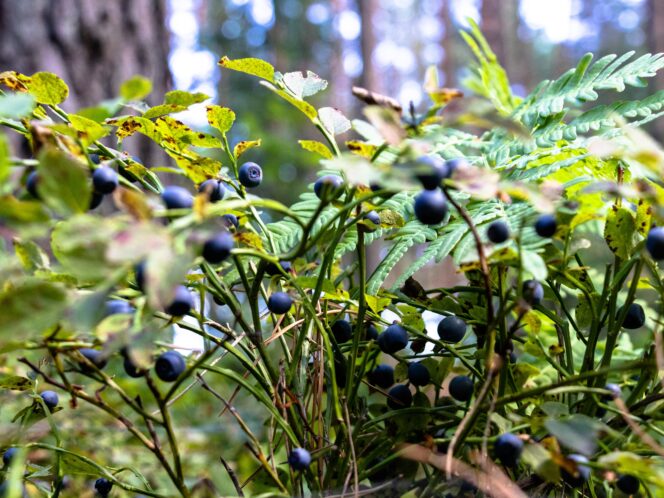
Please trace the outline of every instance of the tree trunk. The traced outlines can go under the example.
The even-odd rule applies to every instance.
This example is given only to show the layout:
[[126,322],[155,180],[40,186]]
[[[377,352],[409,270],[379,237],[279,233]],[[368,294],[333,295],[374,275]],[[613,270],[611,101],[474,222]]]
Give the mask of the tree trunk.
[[[661,0],[648,0],[646,18],[648,21],[647,27],[648,43],[648,50],[652,53],[660,53],[664,52],[664,30],[661,29],[664,24],[664,2]],[[664,140],[664,120],[660,119],[653,122],[652,132],[660,141]],[[655,78],[656,89],[660,90],[664,89],[664,72],[660,71]]]
[[[160,103],[164,93],[169,89],[170,75],[168,67],[169,33],[166,24],[166,0],[116,0],[112,1],[92,0],[0,0],[0,71],[13,70],[29,75],[38,71],[50,71],[62,77],[69,85],[70,95],[62,108],[71,111],[117,96],[120,84],[137,73],[151,79],[154,85],[153,94],[147,99],[153,104]],[[147,162],[151,152],[149,147],[142,142],[140,149],[141,159]]]
[[517,32],[519,19],[518,14],[518,4],[516,0],[482,0],[481,15],[481,28],[489,44],[496,55],[500,64],[504,67],[511,80],[521,82],[522,78],[521,70],[523,66],[520,56],[518,47]]

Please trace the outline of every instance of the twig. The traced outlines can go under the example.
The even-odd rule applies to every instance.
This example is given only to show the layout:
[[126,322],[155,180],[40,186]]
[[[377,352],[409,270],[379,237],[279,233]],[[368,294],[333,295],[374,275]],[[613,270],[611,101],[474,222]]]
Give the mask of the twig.
[[220,461],[224,467],[228,474],[237,492],[239,497],[244,497],[243,489],[240,485],[238,478],[234,471],[230,466],[224,459],[221,455],[220,457]]

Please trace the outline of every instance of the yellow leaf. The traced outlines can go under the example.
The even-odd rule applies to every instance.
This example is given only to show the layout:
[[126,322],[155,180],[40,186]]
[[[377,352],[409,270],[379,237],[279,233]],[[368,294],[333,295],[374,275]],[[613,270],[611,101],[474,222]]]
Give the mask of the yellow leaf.
[[261,84],[287,101],[297,108],[313,121],[318,118],[318,113],[315,108],[304,100],[300,100],[279,89],[273,85],[262,80]]
[[208,105],[206,107],[208,123],[213,127],[219,130],[223,134],[229,131],[233,125],[236,117],[235,113],[231,109],[215,105]]
[[302,148],[308,151],[316,153],[323,157],[323,158],[330,159],[334,156],[327,146],[320,142],[313,140],[299,140],[298,142]]
[[245,152],[251,148],[258,147],[262,144],[261,138],[257,140],[249,141],[242,141],[236,144],[234,148],[234,157],[238,158]]
[[345,143],[347,147],[352,153],[365,158],[370,159],[373,157],[378,147],[370,144],[366,142],[356,140],[352,140]]
[[262,78],[273,83],[275,70],[273,66],[267,62],[256,58],[245,58],[232,60],[225,56],[217,63],[221,66],[235,71],[242,72]]

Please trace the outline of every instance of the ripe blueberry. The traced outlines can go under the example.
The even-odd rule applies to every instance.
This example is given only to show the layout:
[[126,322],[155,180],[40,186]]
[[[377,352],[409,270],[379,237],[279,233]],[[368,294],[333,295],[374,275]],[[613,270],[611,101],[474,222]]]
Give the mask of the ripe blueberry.
[[378,331],[373,323],[370,323],[366,324],[366,339],[369,340],[377,340],[379,335]]
[[145,292],[145,283],[146,285],[145,275],[146,265],[145,260],[135,265],[134,270],[136,284],[139,289],[143,292]]
[[226,231],[222,231],[206,241],[203,246],[202,253],[203,258],[208,262],[214,264],[220,263],[228,258],[234,246],[234,240],[233,235]]
[[238,179],[242,185],[248,188],[253,188],[259,186],[262,181],[262,175],[263,177],[262,169],[259,165],[253,162],[247,162],[242,165],[239,169],[238,174]]
[[[622,327],[626,329],[637,329],[643,326],[645,322],[645,313],[641,305],[635,303],[631,303],[627,309],[627,313],[623,322]],[[623,305],[618,312],[619,316],[625,310]]]
[[576,454],[568,455],[568,460],[572,461],[576,467],[575,473],[570,473],[564,468],[561,469],[561,475],[564,481],[572,487],[580,487],[589,480],[591,472],[591,468],[584,464],[588,462],[588,460],[585,456]]
[[176,351],[167,351],[158,357],[155,363],[155,371],[158,378],[166,382],[173,382],[184,372],[186,365],[184,357]]
[[319,178],[314,184],[314,190],[315,194],[319,199],[323,200],[328,198],[333,199],[337,197],[341,194],[341,188],[343,185],[343,180],[340,176],[334,175],[326,175]]
[[387,405],[392,409],[408,408],[412,405],[413,397],[410,390],[407,386],[402,384],[398,384],[390,389],[388,393]]
[[277,264],[270,262],[266,265],[265,269],[265,273],[270,276],[282,275],[282,271],[288,273],[291,271],[292,267],[291,263],[287,261],[281,261]]
[[[107,360],[101,351],[89,348],[82,348],[77,351],[86,359],[93,364],[100,370],[104,368],[107,364]],[[83,371],[93,371],[86,366],[88,365],[83,365]]]
[[442,341],[449,343],[458,343],[465,337],[467,325],[463,320],[455,316],[448,316],[439,322],[437,329],[439,337]]
[[229,213],[230,214],[223,214],[222,218],[224,225],[228,228],[234,227],[235,229],[239,228],[239,222],[237,216],[234,215]]
[[294,448],[290,453],[288,457],[288,463],[293,469],[298,471],[302,471],[306,469],[310,466],[311,462],[311,457],[310,453],[306,449],[300,448]]
[[100,155],[96,153],[92,153],[88,155],[90,160],[93,164],[100,164],[101,160]]
[[384,389],[391,387],[394,383],[394,369],[389,365],[385,364],[381,364],[368,373],[367,377],[370,383]]
[[450,396],[458,401],[464,402],[469,400],[472,398],[474,385],[472,381],[468,376],[460,375],[455,377],[450,381],[448,389],[449,389]]
[[41,397],[47,407],[51,410],[57,406],[59,402],[59,398],[57,393],[51,390],[46,390],[41,393]]
[[193,198],[187,189],[179,186],[166,186],[162,192],[161,197],[167,209],[187,209],[192,207],[193,203]]
[[421,182],[424,189],[429,190],[433,190],[439,187],[443,179],[447,178],[449,175],[448,169],[446,163],[438,156],[422,156],[416,160],[414,165],[417,179]]
[[448,213],[448,207],[444,196],[439,188],[434,190],[425,190],[416,196],[414,202],[414,211],[417,218],[422,224],[435,225],[441,223]]
[[536,221],[534,227],[536,232],[540,237],[547,238],[553,237],[557,229],[557,224],[555,216],[551,214],[542,214]]
[[617,479],[616,483],[616,487],[621,491],[627,495],[634,495],[638,493],[640,486],[640,482],[635,476],[624,474]]
[[116,314],[130,314],[134,312],[134,308],[126,301],[118,299],[106,301],[105,310],[105,316],[108,316]]
[[118,186],[118,174],[113,169],[103,166],[94,170],[92,177],[94,192],[105,195],[112,193]]
[[510,235],[510,231],[507,223],[502,220],[498,220],[493,222],[488,226],[487,233],[488,238],[492,243],[497,244],[507,241]]
[[133,378],[137,378],[143,376],[145,373],[145,371],[137,366],[133,361],[125,347],[121,352],[124,358],[123,363],[123,367],[126,374]]
[[14,457],[18,450],[18,448],[12,447],[6,450],[3,455],[2,460],[3,458],[3,463],[5,467],[8,467],[11,463],[12,458]]
[[534,280],[527,280],[523,282],[522,288],[522,292],[523,298],[526,302],[532,306],[540,304],[544,297],[544,290],[542,286],[538,281]]
[[402,326],[397,323],[394,323],[386,328],[379,336],[377,342],[380,349],[385,353],[392,354],[404,349],[408,343],[408,335],[406,330]]
[[646,239],[646,248],[650,254],[652,258],[656,260],[660,260],[664,259],[664,227],[653,227],[649,232]]
[[371,227],[367,224],[361,225],[361,229],[365,232],[370,233],[375,232],[380,226],[381,222],[379,214],[375,211],[372,210],[364,215],[363,219],[376,226],[375,228]]
[[464,158],[454,158],[446,161],[446,165],[448,172],[448,177],[451,177],[454,173],[456,171],[460,169],[468,168],[470,163]]
[[190,292],[187,287],[180,285],[176,287],[174,297],[170,304],[166,307],[165,312],[173,316],[182,316],[187,314],[193,306],[193,300]]
[[352,337],[352,325],[347,320],[341,319],[333,323],[331,327],[331,330],[335,338],[336,342],[340,344],[349,341]]
[[39,194],[37,190],[37,185],[39,181],[39,177],[37,172],[33,170],[28,176],[26,180],[26,189],[31,196],[36,199],[40,198]]
[[209,201],[213,203],[217,202],[223,199],[225,194],[225,190],[222,184],[219,180],[213,179],[208,179],[200,184],[197,192],[207,194]]
[[495,457],[501,461],[506,467],[512,467],[516,465],[522,453],[524,446],[523,441],[515,435],[510,433],[506,433],[499,436],[495,442],[494,449]]
[[622,392],[620,386],[616,384],[612,383],[609,383],[605,385],[605,389],[611,392],[611,395],[602,396],[602,397],[605,401],[609,401],[614,398],[619,398],[622,396]]
[[430,381],[430,374],[428,370],[422,363],[418,362],[413,362],[408,365],[408,370],[407,372],[409,381],[416,386],[423,386],[427,385]]
[[94,485],[95,489],[100,496],[105,498],[109,495],[111,491],[113,486],[112,482],[104,478],[100,478],[96,480]]
[[98,193],[96,192],[92,192],[89,205],[89,210],[93,210],[99,206],[102,202],[104,197],[103,194]]
[[275,314],[283,314],[287,313],[290,309],[293,303],[292,299],[287,293],[283,292],[274,292],[269,298],[267,304],[268,309]]

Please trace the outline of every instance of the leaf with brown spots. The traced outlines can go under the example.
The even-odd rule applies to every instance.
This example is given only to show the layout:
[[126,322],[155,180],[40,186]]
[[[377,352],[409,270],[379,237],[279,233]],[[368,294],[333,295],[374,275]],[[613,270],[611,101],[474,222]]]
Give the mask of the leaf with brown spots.
[[172,155],[178,166],[185,174],[185,175],[195,183],[200,183],[208,179],[217,177],[221,167],[221,163],[211,158],[197,155],[194,157],[184,157],[177,155]]
[[313,140],[299,140],[298,142],[302,148],[308,151],[316,153],[324,158],[330,159],[334,156],[327,146],[320,142]]
[[259,147],[262,142],[261,138],[256,140],[248,141],[242,141],[236,144],[233,152],[236,159],[238,158],[248,150],[255,147]]
[[624,208],[619,208],[614,205],[609,211],[606,221],[604,232],[604,237],[611,251],[618,257],[622,259],[628,259],[634,247],[634,237],[636,230],[636,222],[631,212]]
[[241,232],[235,235],[236,242],[259,250],[263,250],[263,242],[260,236],[254,233],[250,232]]
[[229,108],[213,105],[206,106],[207,118],[209,124],[218,130],[223,134],[227,133],[231,129],[236,118],[234,111]]
[[274,81],[275,68],[267,62],[256,58],[245,58],[232,60],[225,56],[217,63],[225,68],[259,77],[270,82]]
[[366,142],[356,140],[352,140],[345,143],[350,152],[356,155],[369,159],[373,157],[377,149],[377,145],[372,145]]

